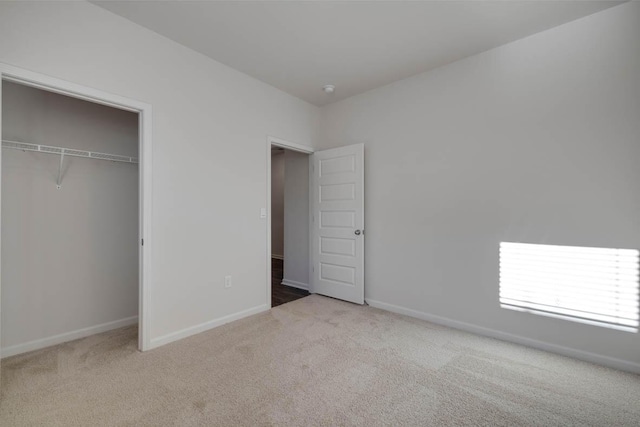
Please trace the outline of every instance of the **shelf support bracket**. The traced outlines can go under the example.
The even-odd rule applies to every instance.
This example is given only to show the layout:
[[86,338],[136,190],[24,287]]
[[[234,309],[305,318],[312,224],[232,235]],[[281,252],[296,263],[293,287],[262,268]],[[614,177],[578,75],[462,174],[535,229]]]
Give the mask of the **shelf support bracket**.
[[60,157],[59,170],[57,181],[57,188],[58,190],[61,189],[61,183],[63,170],[64,154],[64,149],[61,153]]

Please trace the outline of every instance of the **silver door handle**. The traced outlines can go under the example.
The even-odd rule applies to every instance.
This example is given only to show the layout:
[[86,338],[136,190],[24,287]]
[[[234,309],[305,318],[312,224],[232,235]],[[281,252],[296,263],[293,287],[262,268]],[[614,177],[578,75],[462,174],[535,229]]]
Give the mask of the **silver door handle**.
[[360,235],[361,234],[361,230],[355,230],[355,235]]

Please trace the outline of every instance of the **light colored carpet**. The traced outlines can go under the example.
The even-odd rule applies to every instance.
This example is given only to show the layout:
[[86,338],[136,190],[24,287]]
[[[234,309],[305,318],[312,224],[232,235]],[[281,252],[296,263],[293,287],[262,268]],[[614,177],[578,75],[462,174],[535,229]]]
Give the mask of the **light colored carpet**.
[[1,426],[71,425],[84,426],[113,425],[151,426],[320,425],[487,425],[496,426],[547,425],[640,426],[640,376],[622,372],[496,340],[485,338],[378,310],[314,295],[143,354],[136,351],[136,328],[125,328],[2,361]]

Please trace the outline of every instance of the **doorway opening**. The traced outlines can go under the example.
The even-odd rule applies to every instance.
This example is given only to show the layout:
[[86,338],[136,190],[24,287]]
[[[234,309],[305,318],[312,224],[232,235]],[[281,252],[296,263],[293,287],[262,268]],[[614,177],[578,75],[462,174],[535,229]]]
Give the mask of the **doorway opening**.
[[304,297],[309,295],[309,268],[310,264],[309,249],[309,151],[302,151],[294,145],[285,142],[268,139],[269,199],[269,240],[268,278],[270,283],[268,298],[272,308]]
[[[282,148],[285,158],[300,159],[299,167],[303,172],[287,177],[285,164],[285,181],[298,188],[293,196],[307,215],[299,214],[295,216],[300,222],[292,226],[285,215],[283,222],[283,277],[280,284],[358,304],[364,303],[364,144],[356,144],[318,151],[272,137],[267,137],[267,212],[261,212],[262,218],[267,218],[267,305],[272,298],[272,280],[279,280],[279,276],[274,277],[274,266],[278,265],[278,244],[273,245],[276,258],[272,260],[272,234],[279,233],[278,225],[273,223],[272,210],[272,174],[276,173],[272,168],[272,156],[283,155],[278,153]],[[283,212],[291,210],[291,204],[284,202]],[[301,269],[296,277],[292,273],[293,269]],[[286,199],[287,191],[282,189]],[[290,172],[297,168],[289,167]]]
[[0,333],[1,356],[6,357],[32,351],[125,326],[136,330],[138,350],[149,350],[146,272],[149,268],[148,252],[143,250],[143,236],[149,238],[151,150],[151,106],[143,103],[6,65],[0,63],[0,82],[2,151],[2,210],[2,289]]

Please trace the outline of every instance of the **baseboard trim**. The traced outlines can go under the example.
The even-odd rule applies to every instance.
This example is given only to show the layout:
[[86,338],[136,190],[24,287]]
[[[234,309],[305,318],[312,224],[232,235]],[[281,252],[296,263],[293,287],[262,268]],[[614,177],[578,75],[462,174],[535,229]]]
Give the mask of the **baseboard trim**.
[[1,358],[8,357],[32,351],[71,341],[115,329],[139,323],[138,322],[138,316],[133,316],[123,319],[105,323],[69,332],[56,335],[49,337],[7,347],[1,350]]
[[281,283],[283,285],[292,287],[308,291],[309,290],[309,286],[308,284],[292,280],[284,279],[283,279]]
[[168,334],[156,338],[152,338],[150,344],[150,349],[158,348],[162,346],[214,328],[236,320],[266,311],[270,309],[270,305],[265,304],[258,306],[229,315],[193,326]]
[[411,309],[366,298],[366,302],[372,307],[416,318],[449,327],[497,339],[523,345],[577,359],[617,369],[635,373],[640,373],[640,364],[624,360],[576,349],[536,340],[517,335],[512,334],[459,321]]
[[273,254],[270,256],[275,259],[282,260],[284,260],[284,256],[283,255]]

